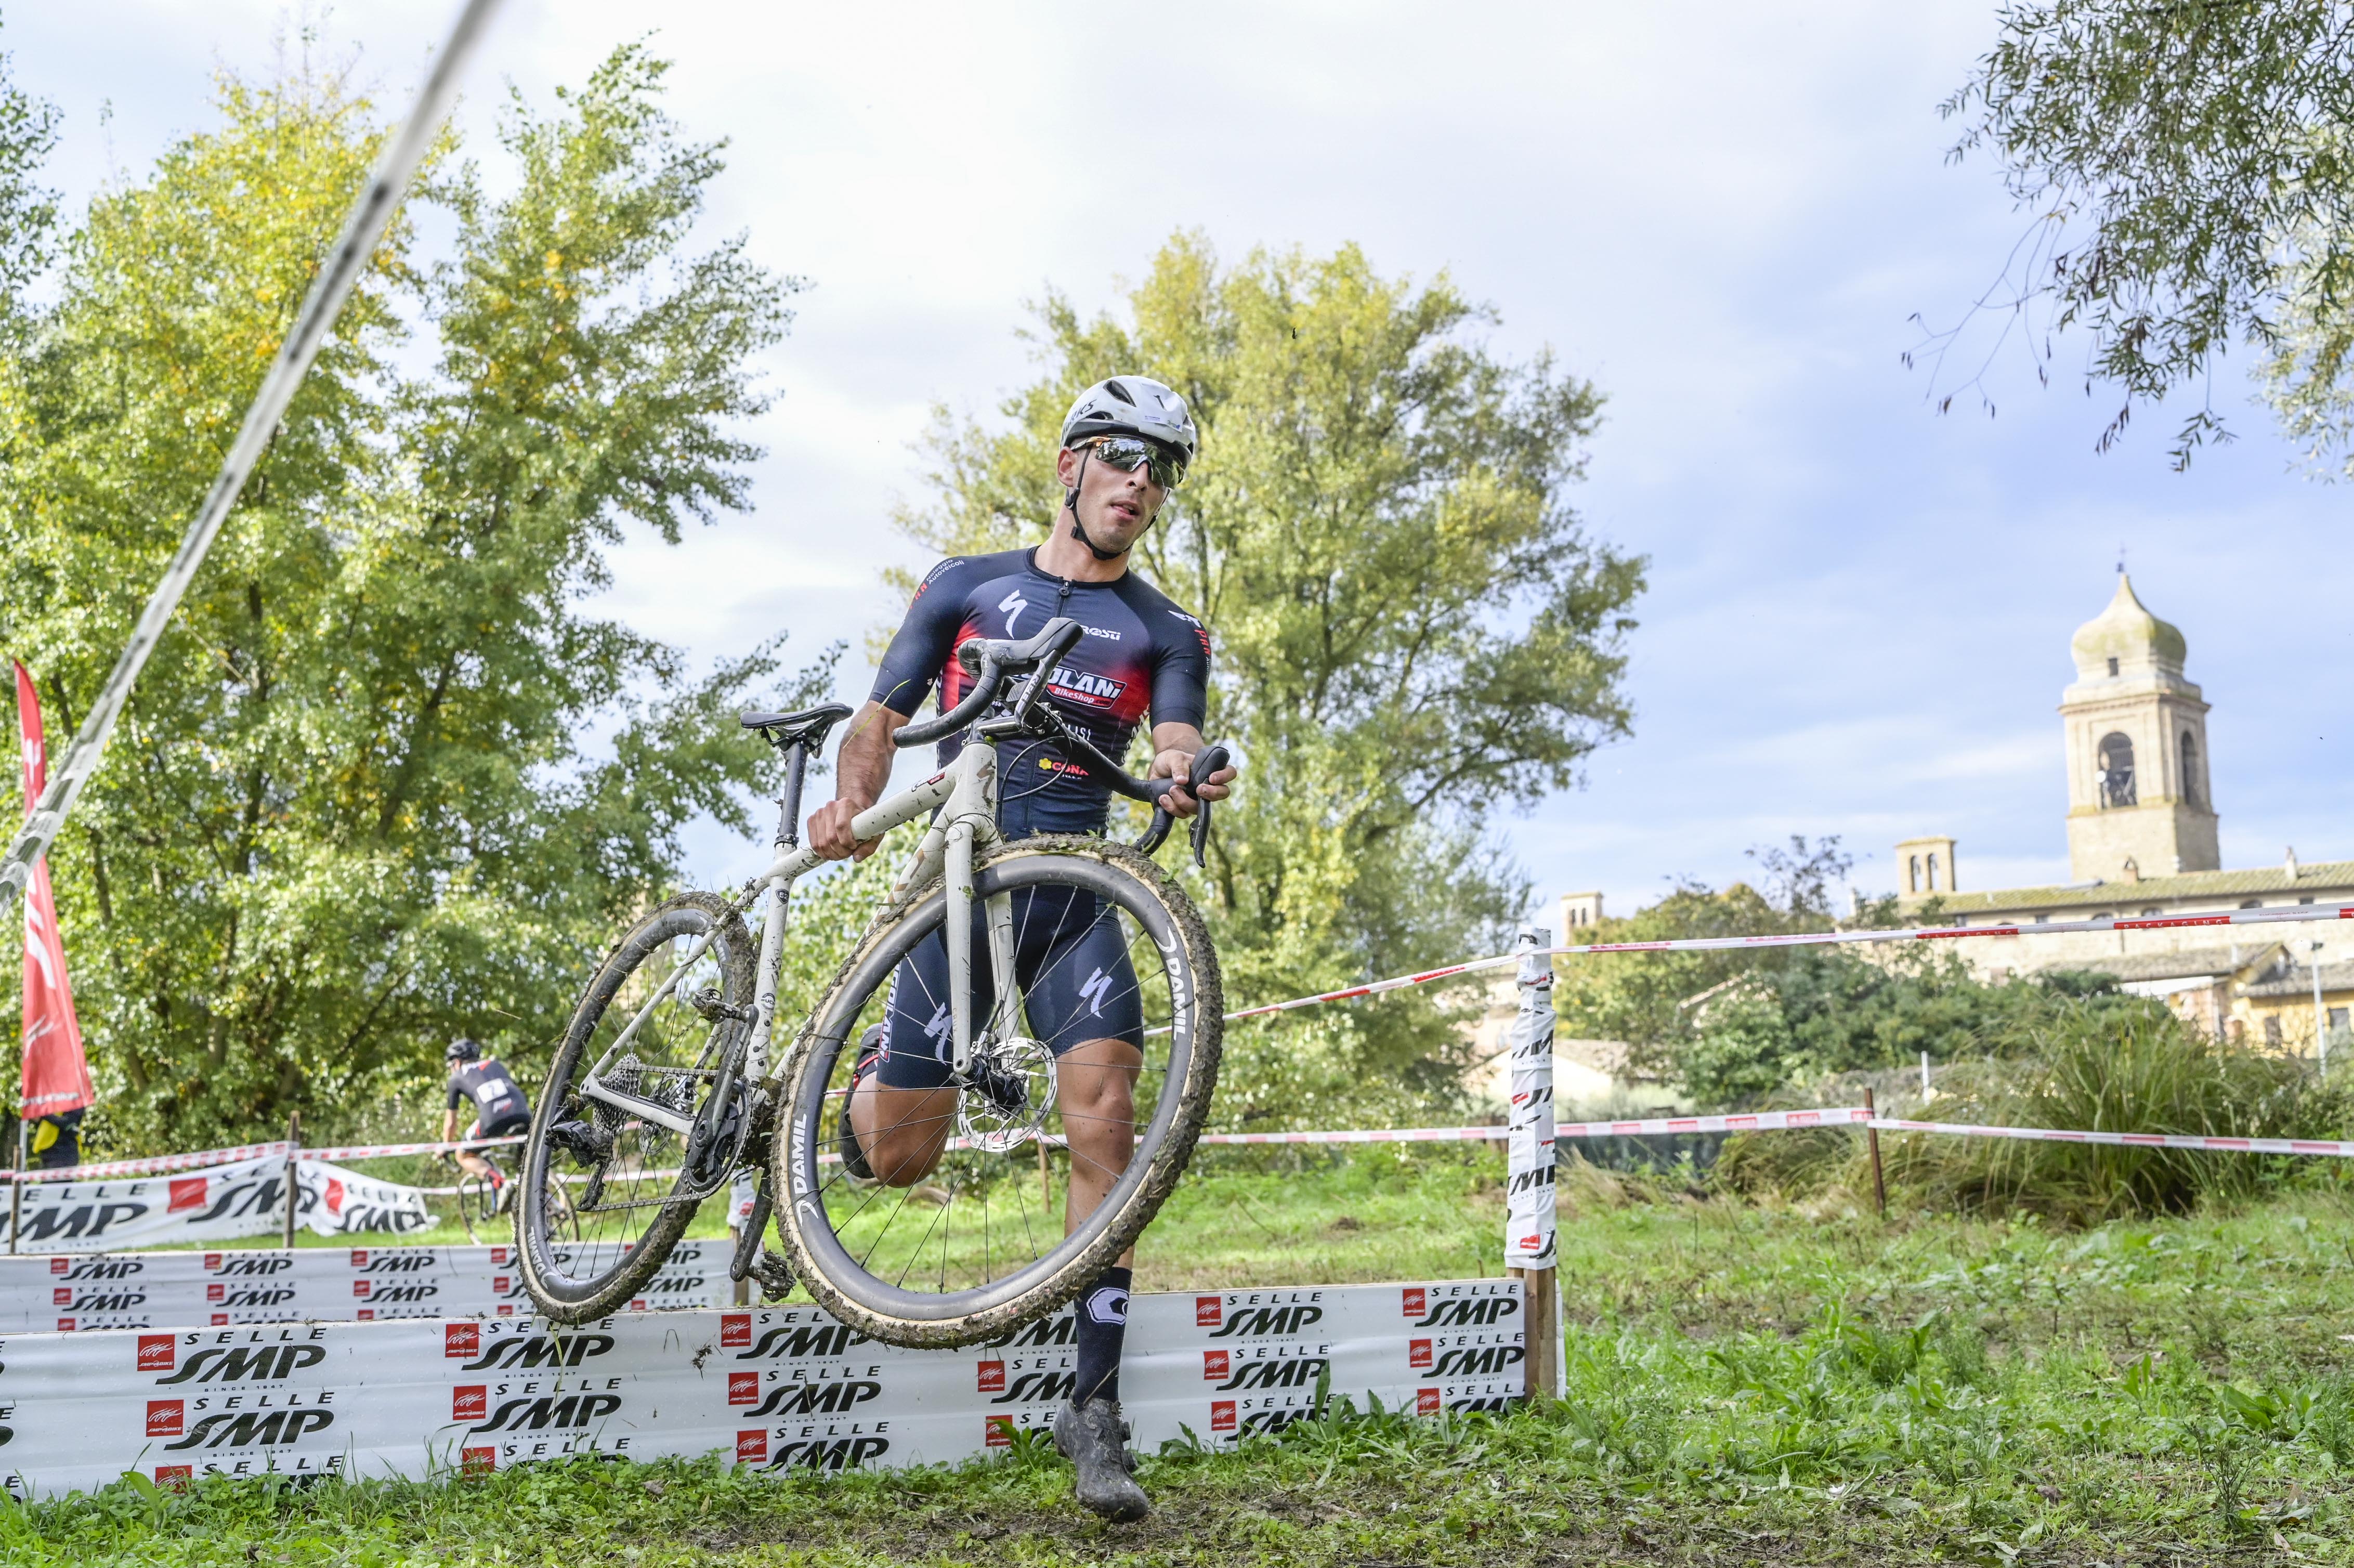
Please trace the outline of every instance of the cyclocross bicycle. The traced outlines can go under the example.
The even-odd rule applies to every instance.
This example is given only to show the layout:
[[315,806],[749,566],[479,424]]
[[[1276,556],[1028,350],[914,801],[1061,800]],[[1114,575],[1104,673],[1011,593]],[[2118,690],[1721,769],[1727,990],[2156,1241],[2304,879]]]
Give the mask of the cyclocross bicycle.
[[[477,1149],[477,1155],[491,1168],[492,1175],[482,1176],[461,1169],[452,1192],[459,1218],[472,1244],[509,1232],[504,1213],[506,1175],[490,1153]],[[547,1232],[553,1242],[568,1245],[579,1240],[565,1185],[559,1181],[546,1187],[543,1199],[547,1210]],[[443,1160],[454,1166],[457,1160],[445,1153]]]
[[[777,859],[734,895],[684,893],[650,912],[623,936],[588,986],[556,1054],[524,1153],[525,1198],[564,1188],[578,1241],[626,1245],[560,1248],[544,1200],[518,1205],[522,1273],[541,1312],[575,1324],[623,1307],[662,1264],[705,1198],[728,1187],[739,1168],[758,1170],[758,1195],[730,1266],[780,1297],[797,1277],[822,1307],[862,1331],[900,1345],[957,1345],[998,1334],[1065,1304],[1132,1244],[1183,1171],[1209,1107],[1220,1056],[1222,993],[1215,956],[1193,904],[1150,858],[1173,822],[1161,798],[1181,780],[1135,779],[1042,702],[1050,674],[1085,630],[1058,617],[1027,641],[968,641],[959,653],[975,684],[949,712],[899,728],[895,744],[912,748],[967,732],[951,766],[856,816],[862,842],[933,813],[917,848],[779,1063],[770,1053],[793,883],[823,863],[798,840],[807,761],[849,707],[741,715],[785,757]],[[1073,1159],[1051,1052],[1023,1031],[1023,983],[1035,988],[1097,922],[1115,929],[1136,974],[1144,1060],[1133,1081],[1134,1150],[1100,1202],[1065,1229]],[[840,1161],[838,1128],[863,1035],[882,1019],[900,962],[936,935],[944,939],[948,995],[910,999],[947,1040],[951,1105],[935,1111],[940,1161],[919,1185],[894,1188],[855,1179]],[[1067,761],[1155,810],[1150,829],[1131,846],[1082,834],[1006,839],[996,825],[1001,785],[1018,769],[1023,783]],[[1195,787],[1227,761],[1226,747],[1205,747],[1183,783]],[[1197,865],[1209,836],[1210,805],[1202,800],[1191,833]],[[744,916],[769,895],[757,951]],[[773,1213],[785,1256],[763,1246]],[[1091,972],[1098,997],[1113,982]]]

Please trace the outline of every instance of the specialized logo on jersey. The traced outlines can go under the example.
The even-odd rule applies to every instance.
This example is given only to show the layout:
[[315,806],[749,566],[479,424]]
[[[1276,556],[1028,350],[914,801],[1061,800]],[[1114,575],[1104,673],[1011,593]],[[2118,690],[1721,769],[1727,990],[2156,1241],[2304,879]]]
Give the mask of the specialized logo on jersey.
[[1108,710],[1113,708],[1128,686],[1128,683],[1062,664],[1049,675],[1048,687],[1054,694],[1083,705]]
[[1016,634],[1016,624],[1022,613],[1029,608],[1029,602],[1017,587],[999,602],[998,608],[1007,612],[1006,635],[1011,638]]
[[1111,980],[1105,969],[1097,967],[1079,990],[1080,996],[1088,1001],[1092,1016],[1101,1017],[1102,1005],[1107,997]]

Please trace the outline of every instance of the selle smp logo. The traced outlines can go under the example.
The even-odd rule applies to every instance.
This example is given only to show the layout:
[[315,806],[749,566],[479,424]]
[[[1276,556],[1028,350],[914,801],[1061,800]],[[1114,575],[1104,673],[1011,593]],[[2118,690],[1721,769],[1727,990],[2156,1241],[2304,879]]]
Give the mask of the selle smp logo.
[[232,1287],[214,1282],[207,1287],[207,1304],[227,1308],[253,1308],[280,1306],[293,1298],[297,1291],[292,1285],[269,1287],[249,1286]]
[[993,1360],[978,1362],[977,1392],[991,1395],[991,1405],[1053,1401],[1057,1402],[1069,1398],[1076,1386],[1076,1370],[1051,1366],[1022,1370],[1010,1374],[1006,1361]]
[[143,1291],[84,1292],[69,1287],[58,1287],[53,1290],[53,1305],[55,1308],[81,1316],[98,1313],[125,1312],[137,1309],[148,1300]]
[[782,1382],[769,1390],[766,1397],[751,1404],[759,1393],[758,1373],[729,1373],[728,1398],[731,1407],[752,1406],[741,1412],[750,1417],[786,1417],[844,1414],[880,1396],[882,1383],[872,1379],[841,1380],[815,1383]]
[[[504,1402],[484,1420],[468,1429],[474,1433],[584,1428],[617,1413],[623,1404],[620,1395],[595,1392],[516,1397]],[[453,1391],[453,1410],[463,1408],[469,1395],[483,1397],[484,1388],[462,1386]]]
[[868,1342],[871,1337],[857,1333],[846,1325],[829,1323],[777,1325],[767,1330],[754,1345],[739,1353],[737,1359],[773,1359],[798,1360],[839,1358],[851,1347]]
[[441,1262],[437,1254],[428,1250],[404,1251],[372,1251],[368,1249],[350,1249],[349,1265],[355,1269],[373,1275],[423,1272],[434,1269]]
[[765,1430],[749,1430],[737,1433],[737,1459],[739,1464],[757,1465],[769,1468],[802,1467],[827,1472],[856,1468],[888,1453],[890,1439],[872,1435],[825,1439],[798,1440],[772,1445]]
[[1067,1309],[1051,1318],[1037,1320],[983,1342],[982,1349],[1023,1349],[1069,1346],[1076,1343],[1076,1313]]
[[207,1254],[206,1263],[207,1271],[224,1277],[267,1277],[285,1272],[293,1266],[293,1259],[286,1255],[235,1255]]
[[[281,1382],[299,1371],[324,1362],[326,1349],[321,1344],[298,1342],[240,1347],[216,1347],[199,1351],[170,1375],[154,1380],[161,1386],[186,1383]],[[143,1336],[142,1370],[148,1370],[143,1342],[151,1336]],[[168,1342],[171,1336],[158,1336]]]
[[144,1271],[144,1261],[135,1258],[98,1257],[77,1260],[57,1256],[49,1261],[50,1275],[70,1280],[105,1279],[110,1280],[128,1278]]
[[175,1437],[179,1440],[164,1445],[167,1451],[195,1448],[278,1446],[292,1445],[309,1433],[323,1431],[334,1425],[334,1413],[315,1405],[240,1412],[224,1412],[202,1417],[190,1427],[186,1422],[186,1400],[148,1400],[144,1435],[148,1438]]
[[1313,1387],[1330,1365],[1325,1357],[1293,1357],[1289,1358],[1245,1361],[1216,1386],[1219,1392],[1246,1391],[1279,1388]]
[[[493,1340],[487,1351],[482,1350],[477,1325],[445,1325],[445,1357],[475,1356],[460,1369],[468,1372],[490,1370],[504,1371],[580,1366],[585,1360],[607,1354],[615,1345],[614,1336],[596,1333],[535,1334]],[[461,1328],[477,1329],[477,1332],[461,1340],[453,1332]]]
[[1213,1328],[1212,1339],[1232,1339],[1297,1335],[1323,1319],[1324,1308],[1317,1303],[1321,1292],[1250,1292],[1229,1310],[1225,1297],[1199,1295],[1196,1298],[1196,1326]]

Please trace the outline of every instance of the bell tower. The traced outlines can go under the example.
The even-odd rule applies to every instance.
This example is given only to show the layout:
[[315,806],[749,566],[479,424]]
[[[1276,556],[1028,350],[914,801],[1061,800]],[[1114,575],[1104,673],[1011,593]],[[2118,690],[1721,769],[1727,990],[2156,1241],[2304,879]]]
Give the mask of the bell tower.
[[2115,597],[2103,613],[2077,630],[2070,644],[2078,679],[2064,690],[2062,705],[2069,784],[2068,828],[2072,876],[2077,880],[2115,882],[2220,869],[2217,819],[2209,785],[2205,705],[2199,687],[2183,677],[2186,645],[2180,631],[2147,610],[2120,570]]

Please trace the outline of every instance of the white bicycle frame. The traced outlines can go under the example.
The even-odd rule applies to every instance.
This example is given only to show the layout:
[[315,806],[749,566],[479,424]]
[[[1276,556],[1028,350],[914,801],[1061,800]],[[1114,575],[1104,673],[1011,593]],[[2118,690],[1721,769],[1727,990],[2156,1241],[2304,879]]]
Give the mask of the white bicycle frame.
[[[971,1063],[976,1022],[971,1015],[971,911],[975,855],[1004,842],[997,822],[998,784],[995,747],[989,740],[970,739],[949,768],[855,816],[852,828],[861,842],[875,839],[936,808],[940,808],[907,867],[892,886],[879,917],[896,916],[944,874],[947,883],[946,942],[949,961],[954,1075],[962,1081]],[[752,1026],[742,1074],[756,1085],[769,1082],[778,982],[793,883],[824,863],[815,851],[804,845],[783,853],[739,893],[735,907],[748,908],[765,892],[774,891],[763,925]],[[579,1095],[686,1137],[695,1132],[695,1118],[599,1081],[646,1021],[718,938],[717,925],[692,946],[578,1085]],[[1014,991],[1014,948],[1010,896],[991,901],[987,936],[999,1010],[1010,1009]],[[715,1117],[725,1093],[712,1095],[703,1114]]]

